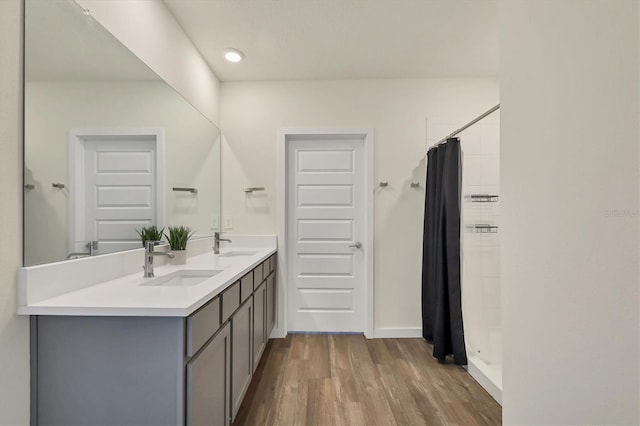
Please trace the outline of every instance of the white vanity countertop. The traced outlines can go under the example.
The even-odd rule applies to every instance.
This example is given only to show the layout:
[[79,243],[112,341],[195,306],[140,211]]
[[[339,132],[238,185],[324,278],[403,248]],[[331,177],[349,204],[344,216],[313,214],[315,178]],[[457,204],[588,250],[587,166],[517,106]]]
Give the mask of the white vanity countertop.
[[222,257],[211,252],[188,258],[186,265],[174,265],[156,266],[155,271],[156,278],[181,270],[219,270],[223,271],[194,286],[164,286],[140,285],[154,278],[143,278],[142,271],[115,279],[18,307],[18,314],[25,315],[113,316],[170,316],[185,317],[191,314],[274,253],[276,250],[275,245],[268,247],[231,247],[221,250],[221,255],[233,251],[255,252],[247,256]]

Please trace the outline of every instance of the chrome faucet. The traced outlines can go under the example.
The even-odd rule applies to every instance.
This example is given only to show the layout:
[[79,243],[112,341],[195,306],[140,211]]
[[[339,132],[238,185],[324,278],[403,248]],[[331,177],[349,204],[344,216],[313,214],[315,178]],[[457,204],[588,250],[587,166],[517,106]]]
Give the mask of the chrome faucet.
[[161,241],[151,241],[147,240],[145,243],[145,263],[143,267],[144,271],[144,277],[149,278],[154,277],[154,267],[153,262],[154,256],[166,256],[172,258],[175,256],[171,253],[163,252],[155,252],[154,249],[155,245]]
[[90,256],[94,256],[98,250],[98,246],[99,242],[96,240],[92,241],[91,241],[86,244],[85,247],[89,249],[89,254]]
[[98,241],[91,241],[86,244],[84,246],[90,250],[88,252],[70,253],[67,258],[67,259],[84,257],[89,256],[93,256],[97,254],[98,250]]
[[220,254],[220,243],[221,241],[228,242],[233,242],[231,241],[233,240],[220,238],[220,232],[214,232],[214,243],[213,250],[214,254]]

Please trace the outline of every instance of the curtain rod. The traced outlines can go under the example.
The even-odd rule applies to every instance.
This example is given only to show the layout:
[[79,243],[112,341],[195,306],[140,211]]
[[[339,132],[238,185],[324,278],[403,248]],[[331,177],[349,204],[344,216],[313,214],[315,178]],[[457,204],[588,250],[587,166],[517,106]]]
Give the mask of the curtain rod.
[[460,133],[474,124],[478,122],[494,112],[500,108],[500,104],[498,104],[493,107],[479,116],[463,126],[456,130],[437,142],[436,144],[432,145],[429,149],[433,148],[446,141],[450,138]]

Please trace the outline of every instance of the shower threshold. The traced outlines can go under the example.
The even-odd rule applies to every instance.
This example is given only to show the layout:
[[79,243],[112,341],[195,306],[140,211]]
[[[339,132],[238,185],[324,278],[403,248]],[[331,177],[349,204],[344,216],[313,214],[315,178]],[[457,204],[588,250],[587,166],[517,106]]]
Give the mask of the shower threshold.
[[467,372],[502,406],[502,364],[488,365],[481,359],[473,354],[468,357],[468,361]]

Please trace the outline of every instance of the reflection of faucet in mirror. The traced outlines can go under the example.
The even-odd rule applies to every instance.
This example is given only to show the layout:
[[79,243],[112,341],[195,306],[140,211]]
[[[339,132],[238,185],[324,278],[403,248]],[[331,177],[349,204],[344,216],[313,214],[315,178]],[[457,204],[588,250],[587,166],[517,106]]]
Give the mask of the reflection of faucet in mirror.
[[170,258],[174,257],[173,253],[161,252],[155,252],[154,248],[156,244],[160,243],[160,241],[145,241],[145,263],[143,267],[144,269],[144,277],[147,278],[155,277],[154,273],[154,269],[153,260],[154,256],[166,256]]
[[214,254],[220,254],[220,243],[221,241],[228,242],[233,242],[231,241],[233,240],[220,238],[220,232],[214,232],[214,243],[213,250]]
[[91,241],[86,244],[84,246],[90,250],[87,252],[74,253],[70,253],[67,257],[67,259],[77,258],[89,256],[94,256],[98,251],[98,246],[99,242],[97,241]]

